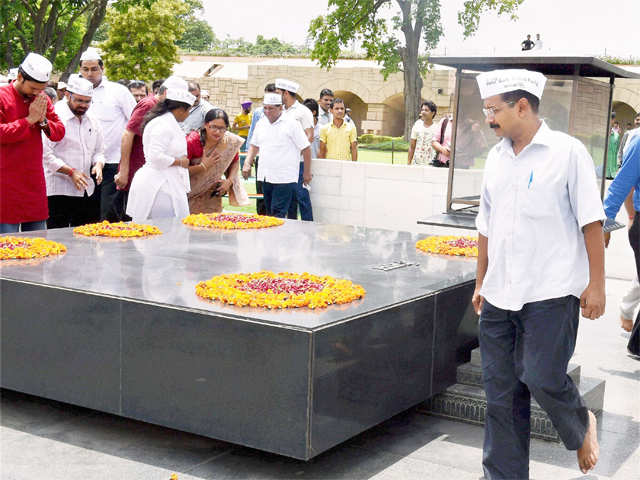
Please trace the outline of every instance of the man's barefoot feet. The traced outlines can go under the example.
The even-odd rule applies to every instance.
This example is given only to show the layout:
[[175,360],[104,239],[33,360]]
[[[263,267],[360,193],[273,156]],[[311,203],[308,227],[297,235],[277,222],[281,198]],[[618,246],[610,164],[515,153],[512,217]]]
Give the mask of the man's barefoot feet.
[[624,316],[620,315],[621,328],[627,332],[631,332],[631,331],[633,327],[633,320],[624,318]]
[[599,456],[599,446],[597,438],[597,423],[595,415],[590,411],[588,411],[589,423],[582,446],[577,451],[577,456],[580,469],[584,475],[595,467]]

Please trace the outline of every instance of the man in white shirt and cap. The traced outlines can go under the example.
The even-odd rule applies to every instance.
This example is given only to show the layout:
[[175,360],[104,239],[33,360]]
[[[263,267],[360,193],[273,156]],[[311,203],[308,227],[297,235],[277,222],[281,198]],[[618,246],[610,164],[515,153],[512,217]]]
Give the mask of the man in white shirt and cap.
[[[257,179],[263,182],[263,193],[267,215],[283,218],[287,216],[293,198],[301,169],[304,183],[307,186],[311,181],[311,155],[310,142],[298,122],[283,112],[282,97],[279,93],[266,93],[264,97],[264,117],[260,119],[253,133],[247,158],[244,164],[242,174],[246,180],[249,176],[251,167],[256,156],[261,155],[256,175]],[[301,167],[300,160],[301,155],[304,160]]]
[[[284,107],[284,113],[298,122],[311,144],[314,140],[314,130],[315,124],[312,112],[305,106],[298,101],[296,95],[299,89],[299,84],[290,80],[280,78],[275,81],[276,87],[276,91],[282,95],[282,100]],[[301,221],[313,221],[313,217],[312,208],[309,190],[304,187],[302,158],[301,156],[298,183],[295,190],[295,195],[288,214],[288,218],[292,219],[296,219],[299,208]]]
[[567,449],[577,450],[579,467],[585,473],[594,467],[599,457],[595,416],[586,407],[567,371],[568,362],[574,351],[580,314],[594,320],[603,314],[605,303],[603,222],[605,218],[591,156],[580,141],[563,133],[551,130],[537,114],[546,79],[541,73],[524,70],[497,70],[480,74],[477,78],[487,122],[502,140],[488,153],[476,225],[479,235],[479,253],[473,306],[480,315],[479,334],[484,383],[487,399],[483,465],[486,479],[529,479],[530,394],[548,414]]
[[124,195],[116,189],[114,177],[117,172],[121,156],[121,142],[125,127],[136,105],[136,101],[128,88],[118,83],[109,81],[104,74],[104,64],[97,50],[89,47],[82,55],[80,59],[80,75],[91,82],[94,88],[91,107],[88,112],[101,123],[104,139],[104,153],[106,161],[103,171],[103,181],[100,190],[100,216],[101,220],[118,221],[123,219],[125,210],[124,201]]
[[105,162],[102,130],[99,122],[87,113],[92,100],[93,84],[87,80],[77,76],[70,79],[66,89],[66,101],[55,104],[56,112],[64,124],[66,132],[65,137],[57,143],[45,138],[43,157],[49,209],[49,218],[47,222],[47,229],[78,226],[97,221],[98,211],[92,212],[92,198],[95,188],[94,181],[89,175],[94,174],[98,185],[102,180],[102,169]]

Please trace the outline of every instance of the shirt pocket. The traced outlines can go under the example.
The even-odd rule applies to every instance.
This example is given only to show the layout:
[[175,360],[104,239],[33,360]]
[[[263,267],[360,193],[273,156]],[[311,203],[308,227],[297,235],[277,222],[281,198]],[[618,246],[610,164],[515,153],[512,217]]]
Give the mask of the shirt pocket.
[[552,215],[554,210],[555,194],[553,190],[541,185],[539,186],[531,186],[524,190],[522,194],[522,211],[524,216],[534,219],[537,218],[544,218]]

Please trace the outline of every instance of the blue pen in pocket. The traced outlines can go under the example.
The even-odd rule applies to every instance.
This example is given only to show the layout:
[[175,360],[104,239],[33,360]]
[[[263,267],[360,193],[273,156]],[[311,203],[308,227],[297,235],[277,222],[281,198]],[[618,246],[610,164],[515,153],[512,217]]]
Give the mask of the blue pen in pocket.
[[528,189],[530,188],[533,178],[533,171],[531,171],[528,183]]

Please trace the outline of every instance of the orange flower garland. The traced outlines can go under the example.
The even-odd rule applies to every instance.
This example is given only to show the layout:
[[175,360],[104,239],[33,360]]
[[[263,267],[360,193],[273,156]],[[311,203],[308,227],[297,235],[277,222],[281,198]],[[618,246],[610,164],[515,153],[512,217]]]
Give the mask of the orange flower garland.
[[38,258],[61,254],[67,251],[66,246],[60,243],[40,238],[21,237],[9,236],[0,236],[0,260],[17,259],[29,259]]
[[216,276],[207,281],[199,282],[196,286],[196,294],[200,297],[238,306],[262,307],[270,309],[278,309],[308,307],[312,309],[319,308],[324,308],[332,304],[345,304],[364,297],[365,291],[362,286],[354,284],[350,281],[345,279],[337,279],[330,276],[317,276],[305,272],[301,274],[285,272],[277,273],[266,271],[254,272],[256,273],[225,274]]
[[198,227],[226,229],[257,229],[278,226],[285,224],[283,220],[278,218],[253,214],[227,213],[211,213],[207,214],[192,214],[183,219],[183,223],[187,225]]
[[445,236],[432,236],[416,242],[416,248],[425,252],[430,253],[459,256],[478,257],[478,239],[473,237]]
[[141,237],[151,235],[155,235],[163,233],[157,227],[150,225],[131,223],[119,222],[111,223],[107,221],[98,223],[88,224],[74,228],[74,233],[87,236],[125,237]]

